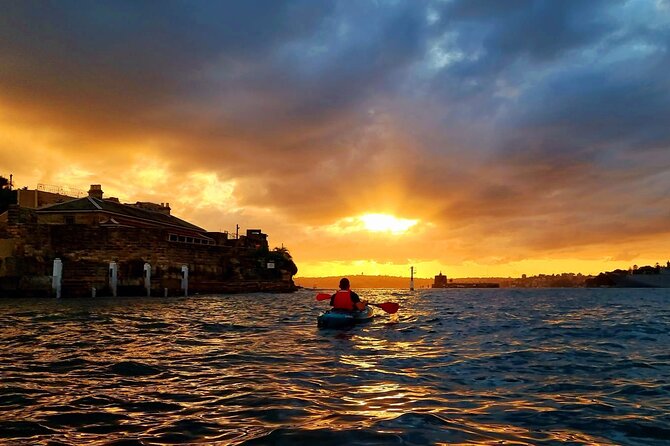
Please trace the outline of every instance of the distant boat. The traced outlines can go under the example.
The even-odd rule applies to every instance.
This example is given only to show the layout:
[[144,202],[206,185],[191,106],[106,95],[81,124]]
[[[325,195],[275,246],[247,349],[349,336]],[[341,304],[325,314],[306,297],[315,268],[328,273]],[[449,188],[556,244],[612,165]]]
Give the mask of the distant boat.
[[670,267],[644,267],[627,274],[610,274],[609,277],[614,283],[615,287],[635,287],[658,288],[670,288]]

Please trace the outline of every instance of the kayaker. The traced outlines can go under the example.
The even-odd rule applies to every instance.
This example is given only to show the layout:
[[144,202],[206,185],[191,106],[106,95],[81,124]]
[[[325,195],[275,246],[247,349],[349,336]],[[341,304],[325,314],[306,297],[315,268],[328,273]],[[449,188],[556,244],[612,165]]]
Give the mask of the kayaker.
[[350,311],[356,310],[361,311],[365,309],[367,305],[367,301],[361,300],[359,296],[350,289],[350,283],[348,278],[342,278],[339,284],[340,290],[331,296],[330,304],[335,309]]

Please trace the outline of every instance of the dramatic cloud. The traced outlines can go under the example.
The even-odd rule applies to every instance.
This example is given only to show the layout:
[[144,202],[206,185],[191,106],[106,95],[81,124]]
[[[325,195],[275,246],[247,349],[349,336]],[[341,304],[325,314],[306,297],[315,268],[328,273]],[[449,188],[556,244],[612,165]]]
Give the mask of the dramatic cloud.
[[[90,183],[102,183],[106,193],[127,200],[170,201],[175,214],[213,230],[232,230],[236,225],[264,228],[275,243],[289,246],[303,275],[354,272],[403,272],[416,263],[430,276],[439,268],[458,274],[509,274],[580,269],[592,272],[615,266],[664,260],[670,253],[670,51],[670,6],[667,1],[476,0],[450,1],[254,1],[238,2],[182,1],[147,2],[67,1],[5,2],[0,28],[0,174],[14,173],[17,183],[33,187],[38,182],[87,188]],[[376,232],[362,223],[368,214],[381,214],[416,223],[406,230]]]

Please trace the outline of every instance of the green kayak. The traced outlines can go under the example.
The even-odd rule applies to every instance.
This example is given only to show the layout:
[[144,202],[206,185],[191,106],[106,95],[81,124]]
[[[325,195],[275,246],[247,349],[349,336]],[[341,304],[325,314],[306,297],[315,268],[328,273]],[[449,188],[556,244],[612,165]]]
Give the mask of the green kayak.
[[366,306],[365,310],[357,311],[350,311],[334,309],[326,311],[318,316],[317,319],[318,327],[323,328],[345,328],[350,327],[356,324],[370,321],[374,316],[374,312],[371,306]]

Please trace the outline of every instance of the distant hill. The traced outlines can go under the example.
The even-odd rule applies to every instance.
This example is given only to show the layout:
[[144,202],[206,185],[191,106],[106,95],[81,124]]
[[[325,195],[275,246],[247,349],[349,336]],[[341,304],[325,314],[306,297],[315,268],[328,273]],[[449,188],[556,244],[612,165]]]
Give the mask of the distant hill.
[[[498,283],[502,288],[511,287],[540,288],[549,287],[577,287],[584,286],[585,280],[591,277],[580,274],[562,273],[563,274],[542,275],[518,278],[504,277],[491,277],[481,278],[477,277],[463,278],[449,278],[449,283],[474,283],[489,282]],[[351,280],[352,289],[369,288],[386,288],[409,289],[409,277],[353,275],[347,277]],[[332,276],[330,277],[294,277],[294,283],[305,288],[337,289],[342,276]],[[434,281],[434,278],[414,278],[415,289],[430,288]]]
[[[369,288],[395,288],[400,289],[405,288],[409,288],[410,277],[383,276],[349,275],[348,277],[351,283],[352,289]],[[337,289],[342,276],[333,276],[329,277],[294,277],[295,284],[306,288],[312,288]],[[414,278],[414,284],[415,288],[429,288],[433,282],[433,278]]]

